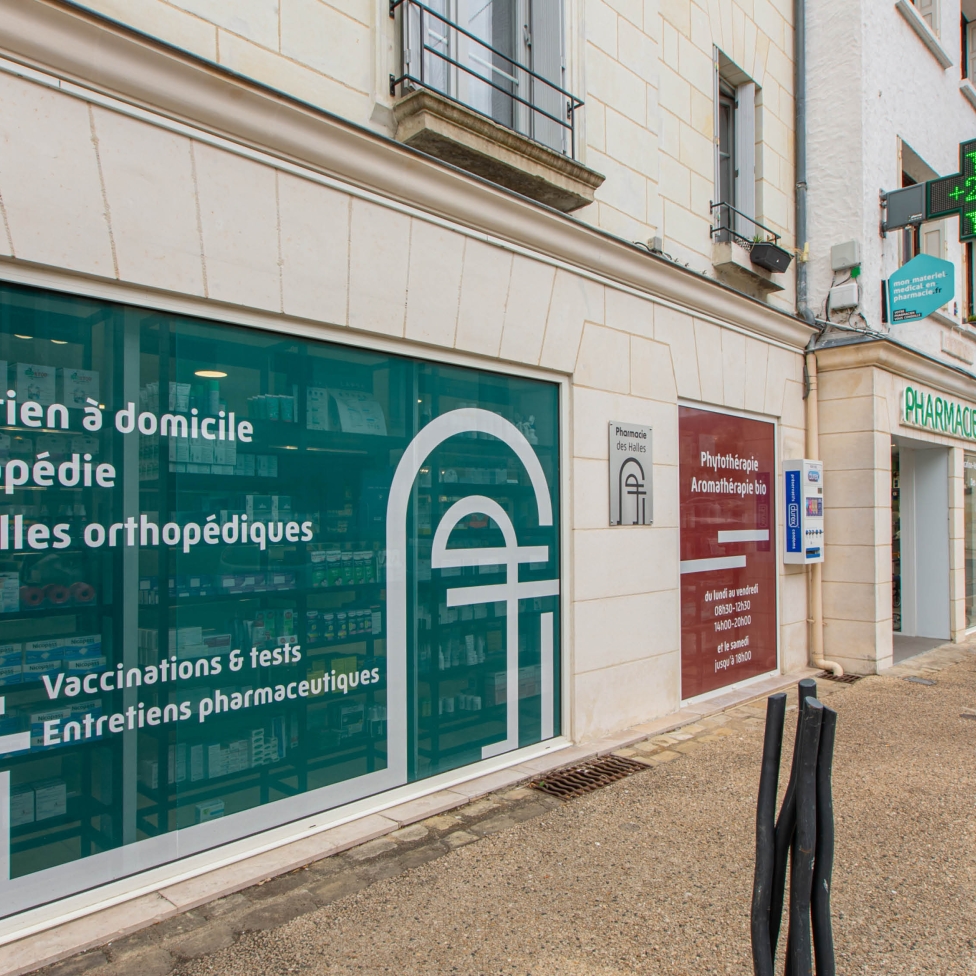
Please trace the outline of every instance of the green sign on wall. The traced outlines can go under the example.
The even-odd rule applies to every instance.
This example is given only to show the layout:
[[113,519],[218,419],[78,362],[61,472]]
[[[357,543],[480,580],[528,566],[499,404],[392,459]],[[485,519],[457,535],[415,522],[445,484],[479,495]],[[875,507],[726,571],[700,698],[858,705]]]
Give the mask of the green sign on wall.
[[918,254],[888,278],[888,318],[891,323],[898,323],[920,320],[930,315],[953,299],[954,291],[954,267],[951,262],[936,258],[926,254]]
[[959,215],[959,241],[976,240],[976,139],[959,144],[959,173],[926,182],[926,220]]
[[976,441],[976,405],[967,405],[955,400],[932,394],[908,385],[903,392],[901,418],[903,424],[970,440]]
[[10,286],[0,288],[0,526],[0,801],[10,808],[9,828],[0,839],[0,915],[274,826],[559,734],[559,393],[556,385]]

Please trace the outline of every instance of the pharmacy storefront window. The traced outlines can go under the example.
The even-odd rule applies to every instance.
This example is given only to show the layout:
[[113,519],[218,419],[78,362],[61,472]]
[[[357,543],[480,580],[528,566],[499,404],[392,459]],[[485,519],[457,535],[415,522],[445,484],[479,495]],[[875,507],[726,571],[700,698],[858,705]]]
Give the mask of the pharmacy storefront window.
[[964,524],[965,588],[966,628],[976,627],[976,454],[965,452],[964,457]]
[[0,901],[6,914],[325,809],[559,735],[559,496],[558,389],[555,385],[22,288],[0,288],[0,600],[0,812]]

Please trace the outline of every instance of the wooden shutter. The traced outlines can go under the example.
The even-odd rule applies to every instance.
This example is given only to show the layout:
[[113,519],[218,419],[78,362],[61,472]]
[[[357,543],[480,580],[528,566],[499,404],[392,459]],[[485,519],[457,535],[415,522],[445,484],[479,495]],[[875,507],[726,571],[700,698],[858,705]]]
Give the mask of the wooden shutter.
[[945,259],[944,248],[944,222],[940,221],[922,225],[921,230],[921,253],[941,259]]
[[970,80],[976,83],[976,21],[966,23],[966,50],[967,54],[966,75]]
[[[939,259],[945,259],[945,221],[939,221],[921,225],[920,230],[920,252]],[[948,302],[941,308],[948,309]]]
[[[735,207],[748,218],[756,218],[755,156],[756,124],[755,110],[756,90],[755,83],[749,82],[736,86],[735,139]],[[738,218],[736,229],[741,236],[751,240],[759,230],[750,221]]]
[[[562,0],[531,0],[529,15],[531,46],[531,69],[547,81],[564,89]],[[568,131],[556,122],[537,112],[532,112],[531,133],[536,140],[560,152],[568,151]],[[533,79],[532,92],[532,104],[557,119],[567,121],[567,98],[549,86]]]
[[919,13],[936,35],[940,34],[939,13],[939,0],[914,0],[915,5]]

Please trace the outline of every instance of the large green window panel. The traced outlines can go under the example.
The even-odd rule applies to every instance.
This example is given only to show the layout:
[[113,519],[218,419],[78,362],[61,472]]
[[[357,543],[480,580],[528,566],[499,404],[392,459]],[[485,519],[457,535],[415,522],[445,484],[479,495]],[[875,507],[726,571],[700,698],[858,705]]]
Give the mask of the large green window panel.
[[559,418],[557,385],[7,285],[0,287],[0,502],[0,812],[0,903],[8,913],[269,827],[559,735]]

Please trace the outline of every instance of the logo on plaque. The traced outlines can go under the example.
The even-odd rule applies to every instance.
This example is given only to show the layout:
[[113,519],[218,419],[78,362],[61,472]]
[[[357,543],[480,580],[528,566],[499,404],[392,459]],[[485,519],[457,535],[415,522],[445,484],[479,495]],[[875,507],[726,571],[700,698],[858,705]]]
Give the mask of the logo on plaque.
[[609,423],[610,525],[651,525],[653,520],[652,491],[652,427],[614,422]]

